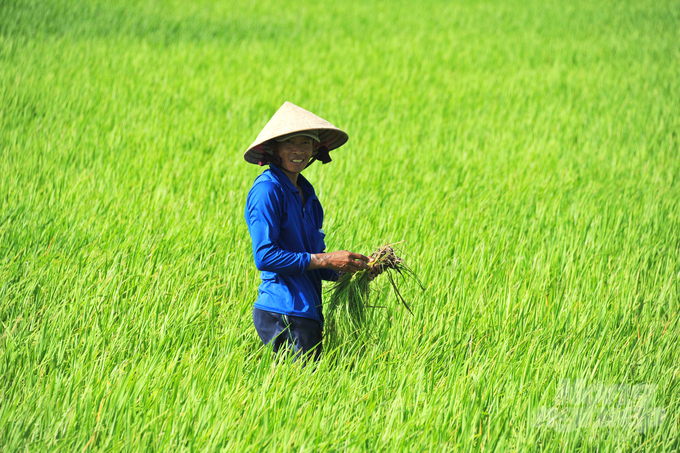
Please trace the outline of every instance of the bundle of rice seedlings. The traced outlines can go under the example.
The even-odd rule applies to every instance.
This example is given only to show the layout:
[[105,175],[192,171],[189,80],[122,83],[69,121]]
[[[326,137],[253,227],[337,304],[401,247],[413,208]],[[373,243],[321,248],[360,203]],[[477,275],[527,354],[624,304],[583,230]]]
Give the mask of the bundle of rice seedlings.
[[[371,269],[351,274],[344,274],[330,289],[331,295],[324,305],[325,319],[325,329],[329,346],[334,347],[339,345],[342,339],[358,339],[370,337],[372,332],[379,330],[387,318],[380,310],[388,308],[383,306],[375,306],[370,304],[371,288]],[[395,252],[391,244],[385,244],[377,249],[371,256],[374,260],[368,265],[379,270],[381,276],[386,276],[396,298],[409,312],[413,314],[409,306],[399,290],[399,284],[408,280],[414,280],[421,289],[425,289],[418,277]]]

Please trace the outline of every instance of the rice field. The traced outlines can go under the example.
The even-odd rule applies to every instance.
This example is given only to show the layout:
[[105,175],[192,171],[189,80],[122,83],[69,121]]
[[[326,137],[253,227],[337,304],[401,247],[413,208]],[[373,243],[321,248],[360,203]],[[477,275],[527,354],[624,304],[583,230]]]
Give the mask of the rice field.
[[[680,137],[680,3],[673,1],[389,1],[281,2],[0,0],[0,451],[275,451],[449,451],[672,452],[680,450]],[[369,254],[385,242],[396,242],[426,288],[401,287],[413,315],[399,306],[382,275],[374,283],[375,304],[387,306],[379,335],[342,342],[313,367],[277,358],[260,342],[250,318],[259,283],[243,213],[248,188],[263,169],[243,161],[243,152],[284,100],[306,108],[350,133],[349,143],[333,153],[330,165],[315,164],[305,171],[324,207],[327,248]]]

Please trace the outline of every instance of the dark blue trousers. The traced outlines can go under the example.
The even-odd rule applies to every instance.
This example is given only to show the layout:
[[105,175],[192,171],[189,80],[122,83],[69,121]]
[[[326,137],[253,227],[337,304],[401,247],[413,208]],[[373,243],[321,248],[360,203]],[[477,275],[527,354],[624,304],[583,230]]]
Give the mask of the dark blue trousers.
[[320,323],[314,319],[284,315],[255,308],[253,308],[253,322],[260,338],[265,345],[271,344],[275,353],[282,349],[290,350],[296,358],[307,353],[314,360],[319,360],[322,350],[322,328]]

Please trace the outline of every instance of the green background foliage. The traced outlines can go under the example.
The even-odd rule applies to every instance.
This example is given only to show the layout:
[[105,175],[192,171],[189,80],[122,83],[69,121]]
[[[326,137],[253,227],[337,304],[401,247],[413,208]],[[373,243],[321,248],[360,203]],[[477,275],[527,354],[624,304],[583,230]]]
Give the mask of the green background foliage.
[[[680,5],[673,1],[435,1],[239,2],[0,0],[0,449],[6,451],[397,451],[677,451],[679,423],[680,163]],[[344,344],[314,367],[278,362],[258,340],[250,316],[259,281],[243,216],[245,195],[261,168],[246,164],[241,155],[270,117],[286,99],[311,111],[349,132],[350,140],[327,165],[315,164],[305,172],[325,206],[328,249],[368,253],[386,241],[402,241],[406,259],[428,288],[427,293],[405,290],[415,316],[391,303],[390,328],[367,344]],[[667,413],[662,423],[641,433],[627,426],[604,428],[590,422],[569,433],[536,424],[534,413],[552,405],[561,379],[585,379],[590,385],[656,385],[655,404]]]

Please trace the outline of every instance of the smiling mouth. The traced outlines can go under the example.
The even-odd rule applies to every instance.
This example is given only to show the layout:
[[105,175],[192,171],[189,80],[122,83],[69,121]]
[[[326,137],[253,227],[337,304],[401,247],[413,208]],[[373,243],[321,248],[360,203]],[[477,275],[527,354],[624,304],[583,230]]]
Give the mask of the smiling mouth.
[[291,159],[292,162],[297,163],[301,163],[305,160],[301,159],[297,160],[295,159]]

